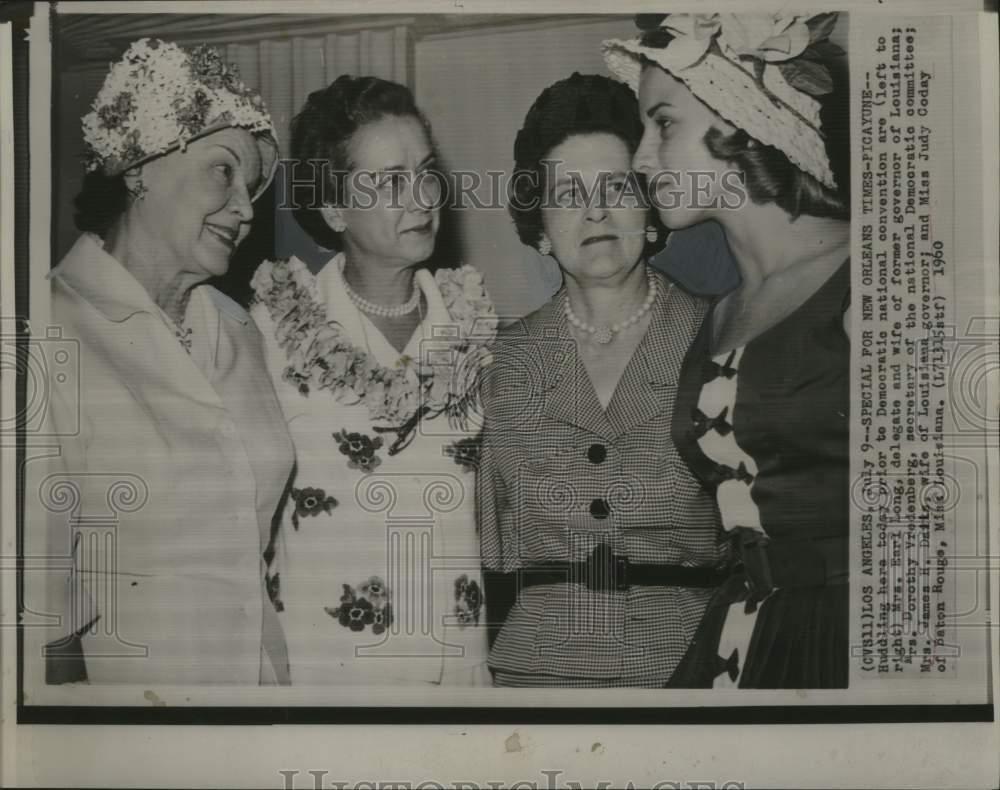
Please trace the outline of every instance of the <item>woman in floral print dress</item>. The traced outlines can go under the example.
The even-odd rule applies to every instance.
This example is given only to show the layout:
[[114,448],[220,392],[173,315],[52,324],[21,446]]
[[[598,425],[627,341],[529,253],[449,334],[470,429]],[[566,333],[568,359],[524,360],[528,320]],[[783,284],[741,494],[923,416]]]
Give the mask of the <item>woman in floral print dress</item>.
[[489,681],[478,542],[473,515],[474,434],[467,418],[469,384],[495,329],[495,314],[479,274],[469,266],[432,273],[420,266],[432,255],[439,222],[433,151],[427,125],[407,88],[380,79],[343,77],[311,96],[293,123],[292,156],[299,161],[321,160],[330,166],[314,169],[315,186],[324,206],[297,208],[296,219],[320,246],[339,251],[315,273],[298,259],[263,264],[255,276],[253,314],[266,338],[268,362],[296,449],[297,465],[272,562],[269,587],[286,629],[292,684],[371,686],[406,684],[486,685]]

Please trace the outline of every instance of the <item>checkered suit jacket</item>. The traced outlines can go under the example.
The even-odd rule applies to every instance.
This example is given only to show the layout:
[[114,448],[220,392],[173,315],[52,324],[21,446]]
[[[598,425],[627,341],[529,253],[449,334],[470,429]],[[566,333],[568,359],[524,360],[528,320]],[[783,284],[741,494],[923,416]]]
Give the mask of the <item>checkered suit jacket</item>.
[[[726,557],[715,498],[692,476],[673,445],[670,428],[680,365],[706,312],[708,304],[661,280],[648,331],[628,364],[606,411],[601,407],[566,324],[563,289],[541,309],[501,332],[483,382],[485,425],[476,494],[484,567],[504,572],[548,561],[582,560],[601,542],[635,562],[705,566],[724,565]],[[590,591],[583,585],[566,583],[522,588],[492,648],[489,665],[498,672],[617,685],[663,685],[678,663],[700,619],[711,590],[671,587],[636,587],[620,592]]]

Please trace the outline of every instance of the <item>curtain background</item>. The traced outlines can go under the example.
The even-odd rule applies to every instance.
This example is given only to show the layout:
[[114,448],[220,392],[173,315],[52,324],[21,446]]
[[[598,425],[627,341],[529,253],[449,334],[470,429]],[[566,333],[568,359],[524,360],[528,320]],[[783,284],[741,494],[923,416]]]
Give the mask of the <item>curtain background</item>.
[[412,74],[408,67],[410,46],[408,25],[395,25],[390,27],[308,36],[296,36],[286,39],[278,37],[250,43],[228,43],[224,50],[229,61],[238,65],[245,81],[258,87],[269,108],[280,140],[289,141],[289,123],[310,93],[325,87],[341,74],[370,75],[412,86]]

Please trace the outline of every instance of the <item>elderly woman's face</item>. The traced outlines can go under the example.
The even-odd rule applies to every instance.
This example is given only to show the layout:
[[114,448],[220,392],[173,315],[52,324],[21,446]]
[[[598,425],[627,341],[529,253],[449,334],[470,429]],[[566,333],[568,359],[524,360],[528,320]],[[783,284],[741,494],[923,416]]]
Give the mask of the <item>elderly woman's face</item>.
[[552,246],[552,253],[566,273],[583,282],[613,279],[627,273],[639,262],[645,243],[644,229],[647,213],[635,193],[636,185],[630,182],[630,153],[625,142],[615,135],[604,133],[571,136],[550,151],[545,159],[558,163],[548,171],[555,176],[553,183],[546,184],[547,198],[542,213],[543,226]]
[[680,229],[712,217],[723,203],[723,196],[732,197],[724,187],[722,177],[727,168],[726,164],[713,156],[704,143],[705,134],[713,127],[728,135],[736,130],[697,99],[683,83],[658,66],[648,66],[643,69],[639,86],[639,104],[644,133],[632,162],[635,169],[646,176],[652,200],[664,225],[671,229]]
[[173,151],[142,166],[142,181],[146,191],[144,197],[133,204],[133,211],[145,227],[178,262],[181,269],[210,277],[225,274],[236,246],[247,236],[253,216],[251,199],[261,179],[261,162],[259,150],[253,136],[244,129],[228,128],[213,133],[188,144],[185,151]]
[[434,153],[424,127],[416,118],[408,116],[388,116],[363,126],[355,133],[347,150],[352,167],[345,193],[347,205],[339,211],[345,226],[344,235],[345,247],[373,259],[391,264],[414,265],[427,260],[433,252],[439,224],[439,205],[440,184],[432,174],[435,167]]

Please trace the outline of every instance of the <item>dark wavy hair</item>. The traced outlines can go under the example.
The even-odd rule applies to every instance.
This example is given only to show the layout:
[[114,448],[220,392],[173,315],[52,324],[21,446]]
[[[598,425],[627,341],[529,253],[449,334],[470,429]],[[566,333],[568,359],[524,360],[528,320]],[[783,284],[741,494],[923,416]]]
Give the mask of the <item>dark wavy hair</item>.
[[[545,178],[547,170],[543,164],[552,150],[572,136],[604,133],[614,135],[623,141],[631,156],[637,149],[644,134],[637,101],[632,91],[622,83],[604,76],[573,73],[570,77],[553,84],[544,90],[531,106],[517,135],[514,146],[514,169],[508,203],[508,207],[520,239],[525,245],[536,247],[543,231],[540,202],[547,189]],[[665,239],[666,231],[651,211],[650,221],[660,232],[660,240]],[[639,186],[644,190],[644,181],[637,175]],[[656,250],[647,249],[646,254],[651,254]]]
[[[819,98],[821,127],[825,138],[825,147],[837,188],[831,189],[797,167],[777,148],[765,145],[751,145],[752,137],[740,129],[728,135],[717,129],[709,129],[704,138],[705,145],[713,156],[744,172],[746,190],[751,200],[757,204],[773,202],[793,217],[808,215],[846,220],[850,218],[850,92],[846,59],[842,57],[823,57],[822,62],[830,72],[833,90]],[[652,48],[665,48],[674,38],[667,30],[653,28],[640,35],[641,45]],[[643,57],[643,68],[660,66]]]
[[74,221],[79,231],[94,233],[104,239],[109,230],[125,212],[130,199],[123,173],[112,177],[99,169],[87,173],[84,178],[81,189],[74,200]]
[[[293,161],[299,163],[317,160],[330,163],[327,168],[307,168],[300,164],[295,173],[297,184],[311,176],[313,194],[323,197],[328,204],[343,205],[346,175],[352,167],[348,150],[352,137],[364,126],[390,116],[411,117],[419,121],[432,140],[430,124],[416,105],[412,93],[404,85],[374,77],[357,77],[343,74],[327,87],[309,94],[303,109],[292,119],[290,152]],[[322,216],[317,206],[300,205],[292,211],[298,223],[320,247],[341,250],[340,234],[332,230]]]

